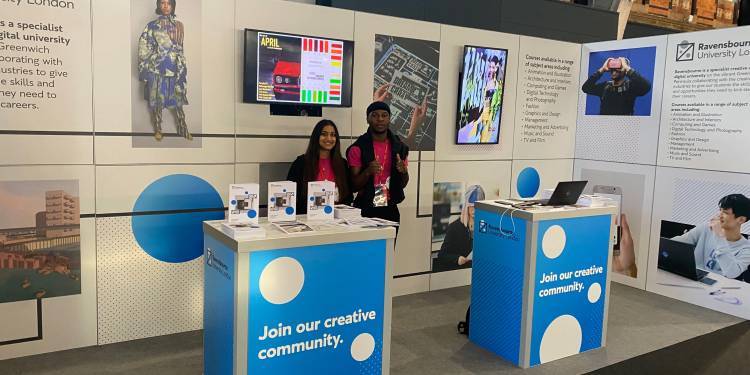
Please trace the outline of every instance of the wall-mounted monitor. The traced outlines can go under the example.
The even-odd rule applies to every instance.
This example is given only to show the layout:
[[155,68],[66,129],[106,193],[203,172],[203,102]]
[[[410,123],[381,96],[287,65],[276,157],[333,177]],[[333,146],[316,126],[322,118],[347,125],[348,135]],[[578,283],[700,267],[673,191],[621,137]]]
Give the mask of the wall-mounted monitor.
[[352,76],[354,43],[350,41],[245,29],[243,103],[256,103],[351,107]]
[[459,80],[458,104],[456,144],[495,144],[499,143],[505,77],[508,49],[465,46],[463,53],[463,62]]

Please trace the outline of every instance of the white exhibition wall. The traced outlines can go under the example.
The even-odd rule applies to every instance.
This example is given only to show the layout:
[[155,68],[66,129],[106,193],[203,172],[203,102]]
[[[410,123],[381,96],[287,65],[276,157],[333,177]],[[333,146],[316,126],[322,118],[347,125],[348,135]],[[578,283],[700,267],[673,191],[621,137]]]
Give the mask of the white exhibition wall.
[[[632,245],[620,248],[620,260],[626,248],[631,248],[635,259],[629,270],[613,274],[613,280],[698,305],[744,318],[750,318],[750,284],[734,279],[737,275],[714,271],[708,275],[708,285],[659,269],[660,237],[673,237],[692,227],[706,224],[719,213],[719,199],[730,194],[750,195],[746,157],[747,132],[742,124],[750,115],[750,104],[747,99],[750,91],[750,45],[750,28],[737,28],[628,40],[587,44],[582,47],[581,81],[583,86],[591,73],[600,66],[606,57],[627,57],[634,69],[651,82],[651,92],[636,99],[633,116],[600,115],[597,111],[601,102],[598,97],[581,92],[576,143],[575,177],[589,180],[589,192],[597,185],[619,188],[622,198],[622,210],[629,224],[628,237],[632,239]],[[750,245],[743,245],[729,257],[745,268],[750,252]],[[697,268],[707,268],[710,264],[703,264],[696,256]],[[742,234],[750,234],[750,226],[743,225]]]
[[[439,74],[436,97],[434,150],[412,151],[409,164],[411,180],[400,208],[402,219],[396,251],[394,293],[400,295],[469,284],[471,269],[432,273],[431,258],[440,245],[431,241],[433,183],[454,182],[482,185],[489,199],[500,197],[538,196],[543,189],[553,188],[558,181],[581,177],[601,185],[620,183],[636,247],[637,276],[615,275],[614,280],[644,289],[655,266],[644,249],[656,250],[653,229],[659,215],[671,217],[655,200],[651,216],[654,184],[668,192],[673,184],[661,167],[699,168],[746,173],[738,159],[716,169],[716,159],[666,161],[665,122],[673,121],[670,100],[685,99],[667,83],[662,104],[662,82],[682,68],[673,61],[681,38],[715,40],[731,38],[722,31],[581,45],[282,1],[197,0],[181,2],[175,15],[184,25],[188,72],[186,116],[193,141],[170,135],[159,143],[150,135],[148,109],[139,93],[135,53],[144,21],[154,17],[152,6],[143,1],[76,1],[73,9],[46,8],[0,4],[7,21],[60,25],[64,31],[46,30],[40,34],[71,39],[51,46],[49,52],[3,52],[2,56],[60,57],[61,66],[40,64],[47,75],[68,72],[43,89],[58,96],[20,100],[9,95],[25,91],[2,80],[23,77],[25,73],[1,71],[0,103],[26,103],[27,108],[0,108],[0,181],[78,180],[80,203],[80,293],[40,299],[41,309],[29,298],[0,304],[0,315],[19,324],[0,327],[0,359],[199,329],[202,325],[202,256],[192,254],[203,245],[193,237],[172,233],[157,236],[149,227],[152,219],[179,229],[186,221],[221,216],[228,184],[283,178],[290,162],[303,151],[316,118],[271,116],[267,105],[241,103],[244,28],[353,40],[355,44],[352,108],[323,108],[323,117],[337,122],[344,147],[366,130],[365,107],[372,101],[376,34],[439,43]],[[508,49],[499,144],[493,145],[455,145],[458,77],[464,44]],[[652,90],[646,114],[624,118],[587,114],[586,94],[574,95],[589,75],[589,59],[611,51],[653,47]],[[736,158],[740,150],[738,132],[716,136]],[[164,133],[175,133],[173,114],[164,112]],[[15,204],[14,195],[0,189],[0,207]],[[0,62],[0,68],[33,67],[33,62]],[[742,118],[747,107],[722,106],[735,110],[725,121]],[[0,278],[0,289],[18,288],[21,283]],[[725,173],[705,172],[709,181],[726,179]],[[44,337],[37,337],[37,321],[43,321]],[[7,22],[0,24],[0,31],[18,29]],[[649,285],[649,290],[680,298],[676,295]],[[43,316],[30,318],[38,310]],[[19,229],[10,225],[2,231]]]

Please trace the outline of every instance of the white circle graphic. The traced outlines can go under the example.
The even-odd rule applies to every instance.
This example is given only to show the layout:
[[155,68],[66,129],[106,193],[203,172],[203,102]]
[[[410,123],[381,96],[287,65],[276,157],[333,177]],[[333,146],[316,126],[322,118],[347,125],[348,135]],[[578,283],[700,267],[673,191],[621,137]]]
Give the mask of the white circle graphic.
[[353,359],[359,362],[365,361],[370,358],[374,351],[375,347],[375,342],[374,338],[371,334],[367,333],[361,333],[352,341],[351,348],[351,354]]
[[267,301],[273,304],[285,304],[293,300],[300,292],[304,284],[305,275],[304,270],[298,261],[289,257],[280,257],[268,263],[261,273],[259,281],[259,288],[262,295]]
[[598,283],[593,283],[588,289],[588,299],[591,304],[598,302],[601,296],[602,288],[601,290],[601,285]]
[[545,256],[550,259],[554,259],[561,255],[565,247],[566,241],[566,234],[563,228],[558,225],[553,225],[545,231],[542,241],[542,249]]
[[580,353],[582,339],[582,330],[580,325],[576,318],[570,315],[562,315],[552,321],[545,331],[542,338],[539,350],[540,363],[544,363]]

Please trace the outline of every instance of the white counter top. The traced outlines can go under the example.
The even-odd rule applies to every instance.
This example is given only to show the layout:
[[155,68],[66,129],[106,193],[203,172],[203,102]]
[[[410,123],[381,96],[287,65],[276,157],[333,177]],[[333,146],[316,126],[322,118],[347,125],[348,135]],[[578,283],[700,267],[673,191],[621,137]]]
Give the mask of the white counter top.
[[[273,250],[284,248],[311,246],[347,242],[365,241],[395,238],[396,233],[395,228],[390,227],[382,228],[332,227],[325,230],[316,230],[312,232],[306,232],[290,234],[285,233],[277,228],[265,218],[260,218],[260,226],[266,230],[266,237],[239,241],[225,234],[221,229],[221,224],[227,222],[223,220],[203,222],[204,234],[209,235],[219,240],[235,251],[242,253],[258,251]],[[319,221],[306,221],[305,216],[298,216],[298,221],[305,222],[311,227],[323,223]]]
[[582,216],[613,215],[617,215],[617,207],[613,206],[596,207],[574,206],[535,206],[524,208],[516,208],[506,204],[501,203],[495,200],[485,200],[476,202],[476,208],[486,211],[495,212],[499,214],[519,218],[531,221],[538,221],[556,219],[562,219]]

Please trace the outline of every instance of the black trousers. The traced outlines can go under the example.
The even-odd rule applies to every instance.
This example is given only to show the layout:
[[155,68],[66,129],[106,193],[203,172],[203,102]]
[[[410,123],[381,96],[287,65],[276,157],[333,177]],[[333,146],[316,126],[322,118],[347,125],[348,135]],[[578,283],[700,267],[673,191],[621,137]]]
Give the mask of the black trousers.
[[[364,217],[374,217],[396,222],[400,224],[400,213],[397,206],[393,206],[377,207],[367,207],[362,209],[360,214]],[[396,236],[398,236],[399,227],[396,227]]]

